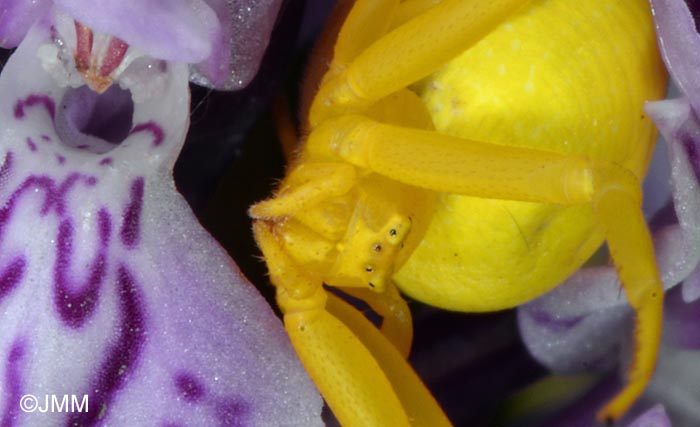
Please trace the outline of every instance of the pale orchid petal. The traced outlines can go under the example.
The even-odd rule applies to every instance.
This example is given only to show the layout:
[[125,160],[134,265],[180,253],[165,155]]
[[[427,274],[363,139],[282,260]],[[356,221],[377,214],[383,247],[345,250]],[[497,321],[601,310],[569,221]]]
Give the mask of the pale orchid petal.
[[661,405],[656,405],[645,412],[627,426],[628,427],[671,427],[672,425],[663,406]]
[[217,33],[212,33],[212,54],[204,61],[196,65],[193,69],[192,81],[198,84],[215,88],[231,90],[245,87],[255,75],[268,45],[270,36],[281,5],[281,0],[204,0],[215,11],[222,29]]
[[220,24],[213,10],[202,0],[101,0],[98,7],[93,1],[77,0],[54,0],[55,5],[83,24],[95,30],[118,37],[135,48],[155,58],[183,62],[194,63],[207,59],[212,52],[211,39],[220,33]]
[[664,61],[674,81],[684,94],[689,97],[695,111],[700,111],[700,79],[696,78],[697,72],[700,67],[700,55],[697,50],[700,45],[700,38],[693,15],[686,0],[650,0],[658,37],[659,44]]
[[[0,424],[20,427],[81,425],[140,426],[320,426],[321,400],[293,352],[280,321],[214,240],[203,230],[175,188],[171,176],[172,167],[183,142],[189,119],[188,66],[174,63],[164,64],[165,83],[161,93],[132,105],[116,85],[100,96],[85,89],[61,87],[45,72],[35,52],[48,36],[45,31],[33,30],[10,59],[0,77],[0,269]],[[22,394],[38,396],[89,395],[89,412],[57,413],[23,412],[18,404]]]
[[5,48],[14,48],[19,44],[26,34],[29,29],[40,17],[46,13],[51,4],[51,0],[35,0],[31,1],[23,0],[0,0],[0,47]]

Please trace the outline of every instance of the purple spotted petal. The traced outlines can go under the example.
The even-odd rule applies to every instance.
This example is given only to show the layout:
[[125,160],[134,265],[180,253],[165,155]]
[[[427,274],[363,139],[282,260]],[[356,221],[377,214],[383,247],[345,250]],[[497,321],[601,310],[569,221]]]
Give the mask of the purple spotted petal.
[[14,48],[19,44],[35,21],[36,21],[46,12],[51,3],[51,0],[36,0],[32,1],[22,0],[0,0],[0,47],[5,48]]
[[130,45],[155,58],[176,61],[194,63],[204,60],[212,53],[212,41],[221,31],[219,21],[210,7],[202,0],[101,0],[98,8],[93,1],[79,0],[54,0],[57,6],[85,25],[98,31],[118,37]]
[[196,83],[214,88],[231,90],[245,87],[256,74],[264,53],[268,45],[271,32],[281,5],[281,0],[204,0],[214,10],[220,22],[221,32],[214,33],[211,41],[213,48],[211,56],[193,68],[192,80]]
[[[188,71],[185,64],[166,64],[164,90],[137,104],[130,104],[116,86],[100,96],[86,90],[58,87],[41,66],[36,51],[46,34],[32,30],[0,74],[0,326],[0,426],[97,426],[320,426],[321,400],[297,359],[278,319],[225,253],[199,225],[174,186],[170,172],[185,135],[189,116]],[[88,395],[88,409],[25,413],[18,406],[22,395],[37,395],[41,409],[46,396]]]
[[626,427],[671,427],[672,425],[663,406],[661,405],[656,405],[641,415]]

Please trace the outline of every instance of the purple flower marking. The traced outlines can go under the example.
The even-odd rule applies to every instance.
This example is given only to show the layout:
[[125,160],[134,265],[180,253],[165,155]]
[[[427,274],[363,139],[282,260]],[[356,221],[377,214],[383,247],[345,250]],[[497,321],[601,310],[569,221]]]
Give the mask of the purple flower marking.
[[132,129],[130,133],[132,134],[140,132],[147,132],[151,134],[153,139],[152,143],[154,147],[161,145],[164,139],[164,133],[161,127],[151,121],[146,123],[142,123],[137,125]]
[[6,266],[0,275],[0,302],[23,278],[26,267],[26,259],[22,257],[17,257]]
[[25,342],[21,339],[16,339],[12,344],[7,357],[7,361],[5,367],[5,382],[7,389],[7,396],[5,410],[1,423],[2,427],[12,427],[16,425],[15,421],[17,418],[20,408],[20,400],[23,393],[22,386],[22,377],[20,372],[26,353]]
[[221,426],[242,427],[245,425],[245,421],[250,410],[250,409],[246,403],[237,399],[232,399],[217,403],[216,410],[219,421]]
[[88,318],[92,315],[98,300],[98,291],[105,278],[107,266],[106,251],[109,238],[110,221],[108,212],[100,209],[99,214],[100,241],[98,250],[87,272],[88,276],[85,284],[80,287],[70,284],[68,278],[73,248],[73,241],[74,227],[70,219],[62,220],[56,240],[56,261],[54,271],[54,281],[56,288],[54,296],[55,304],[63,322],[74,328],[81,327]]
[[25,116],[25,109],[28,107],[43,106],[53,120],[55,116],[55,103],[51,98],[45,95],[36,94],[32,94],[16,102],[14,109],[14,115],[16,119],[23,119]]
[[183,399],[189,402],[196,402],[201,400],[205,394],[205,390],[203,385],[189,373],[184,372],[176,375],[174,381],[178,391],[181,395]]
[[100,418],[100,414],[103,408],[109,404],[115,394],[134,370],[146,336],[146,325],[138,288],[132,274],[126,266],[120,265],[117,270],[118,295],[120,310],[121,323],[118,328],[118,337],[115,345],[110,349],[100,367],[94,375],[91,387],[87,392],[92,398],[89,402],[89,411],[70,416],[66,426],[83,426],[88,427],[96,425]]
[[124,211],[123,216],[123,221],[120,233],[122,243],[129,249],[133,249],[139,241],[140,219],[143,201],[144,191],[144,179],[139,177],[131,184],[131,199]]
[[35,142],[33,141],[31,137],[26,138],[26,142],[30,150],[30,151],[34,152],[37,150],[37,146]]

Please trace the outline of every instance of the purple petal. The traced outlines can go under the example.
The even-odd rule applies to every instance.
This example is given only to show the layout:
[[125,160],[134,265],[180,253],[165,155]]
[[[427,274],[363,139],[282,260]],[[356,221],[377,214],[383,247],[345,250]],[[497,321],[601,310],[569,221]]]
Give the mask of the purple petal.
[[671,75],[678,86],[690,99],[695,111],[700,111],[700,81],[697,77],[697,71],[700,67],[700,35],[697,31],[695,22],[686,2],[682,0],[651,0],[652,9],[662,56]]
[[688,303],[700,299],[700,265],[694,270],[694,271],[684,282],[682,288],[682,292],[683,300]]
[[618,361],[608,356],[615,350],[619,350],[619,340],[629,331],[631,310],[626,306],[626,301],[613,268],[597,267],[582,270],[566,282],[544,296],[518,308],[518,319],[521,335],[527,347],[535,358],[553,371],[562,373],[579,372],[593,369],[598,370],[611,367]]
[[212,38],[220,32],[220,25],[215,14],[203,0],[102,0],[97,8],[92,1],[78,0],[55,0],[55,4],[84,25],[101,32],[118,37],[130,45],[158,59],[194,63],[204,60],[212,53]]
[[666,287],[672,286],[684,280],[697,268],[700,261],[700,190],[698,175],[700,171],[700,160],[697,155],[700,147],[700,122],[685,98],[680,99],[652,102],[645,105],[645,110],[655,123],[667,143],[671,168],[671,186],[674,206],[678,220],[678,226],[664,228],[655,236],[656,250],[660,271]]
[[25,36],[30,27],[44,14],[48,12],[51,4],[51,0],[36,0],[32,1],[22,0],[0,0],[0,47],[5,48],[13,48],[17,46]]
[[663,406],[659,404],[646,411],[627,426],[628,427],[671,427],[672,425]]
[[693,302],[685,302],[683,298],[683,294],[679,288],[667,292],[665,303],[664,330],[664,338],[666,342],[680,348],[695,349],[700,349],[700,299]]
[[[45,40],[32,30],[8,62],[0,78],[0,250],[0,425],[24,426],[109,425],[117,426],[320,425],[321,400],[297,359],[278,318],[224,252],[201,227],[175,188],[171,176],[172,166],[181,147],[189,120],[188,70],[185,64],[167,64],[164,90],[134,105],[131,120],[122,120],[125,102],[118,90],[99,96],[56,85],[41,65],[35,51]],[[24,394],[43,396],[88,395],[88,412],[20,412],[19,399]],[[99,124],[113,108],[106,132]],[[118,135],[111,141],[101,139],[103,135]]]
[[204,0],[215,11],[220,23],[221,31],[217,33],[212,33],[211,43],[213,47],[211,56],[194,67],[192,81],[199,84],[220,89],[232,90],[245,87],[256,74],[265,51],[281,4],[281,0]]

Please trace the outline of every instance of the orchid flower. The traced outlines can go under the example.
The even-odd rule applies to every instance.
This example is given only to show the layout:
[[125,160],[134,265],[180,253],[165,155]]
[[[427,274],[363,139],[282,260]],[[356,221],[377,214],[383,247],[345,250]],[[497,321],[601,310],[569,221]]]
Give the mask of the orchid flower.
[[[100,2],[100,12],[89,2],[66,0],[29,2],[9,0],[0,2],[0,42],[5,46],[20,45],[0,73],[0,350],[0,426],[320,426],[321,399],[297,359],[278,318],[225,253],[201,227],[173,184],[172,168],[184,139],[189,119],[188,77],[205,75],[207,64],[215,64],[211,39],[223,31],[211,5],[226,2],[120,0]],[[87,407],[47,409],[45,399],[67,396],[88,396]],[[245,79],[229,73],[222,86],[237,85]],[[254,59],[240,59],[246,69],[255,69]],[[206,74],[210,82],[219,81],[213,74]]]
[[[662,56],[675,83],[682,92],[681,98],[649,103],[645,108],[666,141],[670,166],[670,180],[671,202],[655,216],[651,223],[658,265],[667,294],[665,306],[664,341],[660,354],[658,367],[647,394],[664,403],[673,419],[684,419],[683,425],[700,424],[699,402],[697,392],[698,378],[690,385],[680,377],[687,376],[682,369],[700,363],[700,269],[700,122],[697,117],[700,111],[700,38],[692,12],[684,0],[651,0]],[[584,268],[552,292],[520,308],[518,314],[522,337],[535,358],[556,372],[570,372],[593,368],[608,368],[620,361],[616,354],[629,359],[632,313],[612,266]],[[668,390],[674,384],[680,386],[672,393]]]

